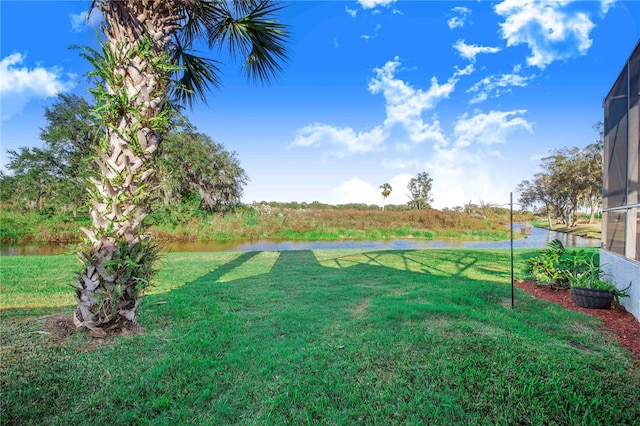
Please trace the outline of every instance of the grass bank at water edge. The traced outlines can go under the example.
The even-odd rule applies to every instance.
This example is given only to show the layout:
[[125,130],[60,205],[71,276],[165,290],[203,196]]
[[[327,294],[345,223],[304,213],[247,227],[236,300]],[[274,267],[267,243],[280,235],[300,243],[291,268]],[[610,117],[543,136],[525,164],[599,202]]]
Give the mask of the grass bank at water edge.
[[590,224],[585,220],[578,221],[576,225],[567,229],[566,224],[553,221],[551,229],[547,220],[541,220],[533,221],[531,225],[541,228],[570,234],[586,238],[601,239],[601,220],[597,219],[594,223]]
[[[515,309],[510,309],[509,250],[339,251],[316,251],[166,254],[154,289],[141,305],[139,318],[143,333],[95,341],[78,331],[67,337],[49,326],[59,315],[68,315],[74,310],[70,280],[77,261],[71,256],[0,258],[2,291],[0,384],[3,424],[392,424],[637,424],[640,417],[640,373],[630,353],[620,347],[597,319],[536,299],[515,288]],[[537,252],[516,250],[516,273],[520,274],[524,259]]]
[[[422,210],[391,211],[371,210],[321,210],[299,209],[247,209],[225,214],[210,214],[200,210],[182,212],[168,207],[157,211],[148,220],[150,234],[161,241],[217,241],[270,239],[275,240],[338,240],[342,239],[375,240],[410,238],[431,239],[450,238],[464,240],[488,240],[495,241],[508,239],[507,217],[481,218],[454,211]],[[0,212],[0,239],[3,244],[31,243],[38,244],[52,243],[59,244],[79,243],[83,237],[79,227],[88,227],[91,223],[86,215],[74,219],[68,216],[49,216],[3,208]]]

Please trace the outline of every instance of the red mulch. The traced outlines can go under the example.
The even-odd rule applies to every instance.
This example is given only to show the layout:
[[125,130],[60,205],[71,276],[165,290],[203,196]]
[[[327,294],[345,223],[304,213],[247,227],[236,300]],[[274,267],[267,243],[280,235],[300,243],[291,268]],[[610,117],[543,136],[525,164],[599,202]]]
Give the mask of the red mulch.
[[604,322],[606,327],[614,331],[621,346],[627,348],[632,352],[636,359],[640,361],[640,324],[637,319],[622,306],[617,306],[613,309],[608,310],[604,309],[588,309],[577,306],[573,297],[569,290],[553,290],[543,286],[537,286],[535,282],[520,282],[515,285],[537,298],[552,302],[569,309],[601,318]]

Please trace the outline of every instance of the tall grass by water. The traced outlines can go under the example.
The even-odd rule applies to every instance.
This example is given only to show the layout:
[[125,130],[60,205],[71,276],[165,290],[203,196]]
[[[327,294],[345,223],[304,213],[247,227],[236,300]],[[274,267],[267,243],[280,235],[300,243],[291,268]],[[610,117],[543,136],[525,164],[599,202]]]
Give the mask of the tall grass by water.
[[[51,321],[74,310],[72,292],[68,286],[76,260],[71,256],[0,258],[2,295],[0,384],[3,424],[479,424],[639,424],[640,373],[630,353],[619,346],[598,320],[534,298],[516,288],[515,310],[510,308],[509,250],[325,251],[166,254],[155,288],[142,304],[139,318],[143,333],[95,341],[82,332],[60,336]],[[516,249],[516,274],[521,273],[523,261],[538,252]]]
[[[271,239],[276,240],[336,240],[345,239],[376,240],[410,238],[430,239],[449,238],[464,240],[503,240],[508,238],[508,229],[504,226],[509,221],[507,209],[487,210],[487,216],[473,215],[451,210],[446,211],[432,210],[382,210],[280,208],[267,205],[257,205],[226,213],[208,213],[191,205],[171,205],[160,208],[149,217],[150,233],[160,241],[215,241]],[[3,244],[42,244],[51,243],[68,244],[81,242],[83,235],[78,228],[87,226],[91,223],[86,215],[81,215],[74,219],[70,215],[54,214],[49,210],[34,212],[21,211],[14,206],[3,205],[0,211],[0,239]],[[530,215],[519,214],[520,219],[526,217],[530,219]]]

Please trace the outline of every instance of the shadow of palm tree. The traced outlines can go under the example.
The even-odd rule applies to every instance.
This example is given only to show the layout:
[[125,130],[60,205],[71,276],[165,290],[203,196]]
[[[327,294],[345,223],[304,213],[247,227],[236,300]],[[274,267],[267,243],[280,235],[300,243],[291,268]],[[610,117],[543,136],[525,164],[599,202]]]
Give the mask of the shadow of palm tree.
[[210,282],[215,282],[227,274],[259,254],[260,252],[245,252],[240,255],[231,261],[226,263],[222,265],[218,268],[211,272],[194,281],[195,282],[200,282],[203,280]]

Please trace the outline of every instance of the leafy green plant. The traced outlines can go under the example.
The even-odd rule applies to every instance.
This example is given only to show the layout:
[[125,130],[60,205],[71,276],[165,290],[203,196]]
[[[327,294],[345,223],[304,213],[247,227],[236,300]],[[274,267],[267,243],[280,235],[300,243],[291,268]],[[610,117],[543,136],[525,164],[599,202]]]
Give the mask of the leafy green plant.
[[575,260],[571,258],[571,253],[567,253],[567,251],[560,240],[555,239],[548,243],[548,247],[542,250],[539,256],[532,257],[526,260],[526,266],[527,272],[531,274],[540,285],[547,285],[555,289],[570,287],[567,275],[568,268],[570,264],[575,264]]
[[600,270],[594,255],[587,253],[584,249],[572,250],[566,249],[560,240],[554,239],[548,243],[548,247],[542,250],[539,256],[533,257],[526,260],[526,269],[536,280],[540,285],[547,285],[554,289],[566,289],[572,286],[571,282],[576,280],[576,275],[581,275],[586,274],[584,279],[593,275],[593,268]]
[[548,248],[542,250],[540,255],[525,260],[527,270],[536,280],[541,285],[547,285],[554,289],[564,289],[577,287],[602,290],[606,290],[614,294],[615,300],[619,303],[619,298],[628,296],[628,291],[631,284],[626,289],[620,289],[605,278],[596,255],[587,252],[583,249],[573,250],[567,250],[557,238],[548,243]]
[[613,283],[606,279],[598,264],[592,263],[589,269],[569,275],[569,280],[571,288],[585,288],[597,290],[604,290],[613,293],[616,303],[619,303],[619,298],[628,297],[631,283],[625,289],[620,289]]

